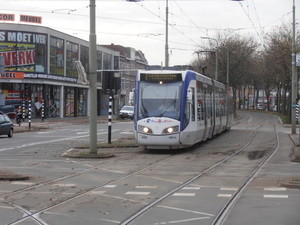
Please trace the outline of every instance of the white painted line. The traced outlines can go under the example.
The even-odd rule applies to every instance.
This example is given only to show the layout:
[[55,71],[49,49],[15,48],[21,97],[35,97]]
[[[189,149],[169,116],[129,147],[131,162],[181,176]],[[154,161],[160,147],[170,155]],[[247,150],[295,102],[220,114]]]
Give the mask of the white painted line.
[[280,188],[275,187],[271,188],[264,188],[264,191],[286,191],[286,188]]
[[[56,142],[62,141],[66,141],[80,138],[84,138],[89,136],[89,134],[86,135],[79,136],[75,136],[69,137],[58,139],[52,139],[52,140],[36,142],[22,145],[16,146],[5,148],[0,149],[0,152],[11,150],[13,150],[23,148],[30,147],[32,146],[46,144]],[[102,132],[104,133],[97,133],[97,135],[100,135],[107,134],[107,132]],[[120,130],[118,129],[114,130],[112,130],[112,134],[113,133]]]
[[196,196],[195,195],[195,193],[174,193],[172,196],[188,197]]
[[113,188],[117,186],[115,185],[105,185],[104,187],[109,188]]
[[65,187],[69,187],[76,186],[76,184],[62,184],[56,183],[58,184],[54,184],[51,186],[56,186]]
[[148,186],[138,185],[140,186],[136,186],[135,188],[139,188],[150,189],[155,189],[158,187],[156,186]]
[[171,206],[158,205],[157,207],[165,208],[175,210],[186,212],[191,213],[204,215],[211,216],[215,216],[212,214],[210,214],[202,212],[194,211],[180,208],[170,207]]
[[47,134],[57,132],[55,131],[45,131],[41,132],[36,133],[38,134]]
[[218,194],[218,197],[232,197],[232,195],[230,194]]
[[207,219],[211,219],[211,217],[201,217],[197,218],[185,219],[183,220],[171,221],[156,223],[152,224],[155,225],[160,225],[171,224],[182,223],[192,221]]
[[11,182],[11,184],[22,185],[33,185],[36,183],[27,182],[13,181],[15,182]]
[[15,209],[13,207],[5,206],[0,206],[0,208],[7,209]]
[[90,132],[77,132],[77,135],[82,134],[86,134]]
[[220,188],[220,190],[229,191],[237,191],[239,189],[237,188]]
[[127,195],[147,195],[151,193],[149,192],[129,192],[131,191],[124,193]]
[[264,198],[288,198],[288,195],[264,195]]
[[190,190],[200,190],[200,187],[185,187],[181,189]]
[[100,195],[105,193],[105,191],[92,191],[91,194],[96,194]]

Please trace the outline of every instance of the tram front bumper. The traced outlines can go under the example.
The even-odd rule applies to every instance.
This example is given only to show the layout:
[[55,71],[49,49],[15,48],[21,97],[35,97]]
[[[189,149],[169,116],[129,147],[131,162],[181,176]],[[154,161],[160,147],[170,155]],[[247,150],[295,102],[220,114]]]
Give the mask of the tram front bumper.
[[142,133],[136,133],[136,138],[138,145],[145,147],[143,148],[152,149],[171,149],[182,148],[185,147],[181,145],[180,140],[180,133],[168,135],[149,135]]

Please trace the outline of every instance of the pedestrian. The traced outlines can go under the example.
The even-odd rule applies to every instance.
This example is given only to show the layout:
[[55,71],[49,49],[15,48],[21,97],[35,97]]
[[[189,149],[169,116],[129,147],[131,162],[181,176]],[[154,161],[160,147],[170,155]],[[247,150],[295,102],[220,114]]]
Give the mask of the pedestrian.
[[17,116],[16,121],[19,126],[21,125],[22,113],[22,106],[19,106],[17,110]]

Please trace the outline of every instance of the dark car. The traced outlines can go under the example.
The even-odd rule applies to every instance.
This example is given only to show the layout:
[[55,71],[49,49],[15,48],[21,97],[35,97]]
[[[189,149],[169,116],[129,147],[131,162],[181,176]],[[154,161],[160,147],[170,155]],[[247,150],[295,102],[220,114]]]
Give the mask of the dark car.
[[8,116],[4,114],[2,115],[0,115],[0,135],[7,135],[8,137],[12,137],[13,135],[14,127],[12,122]]
[[123,106],[122,109],[121,109],[119,114],[121,119],[128,118],[133,119],[134,117],[134,106]]

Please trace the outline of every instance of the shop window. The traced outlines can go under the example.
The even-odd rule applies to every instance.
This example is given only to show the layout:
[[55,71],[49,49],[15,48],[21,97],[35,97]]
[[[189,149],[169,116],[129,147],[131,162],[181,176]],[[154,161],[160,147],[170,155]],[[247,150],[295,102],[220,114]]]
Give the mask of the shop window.
[[64,75],[64,40],[55,37],[51,37],[50,40],[50,72],[51,74]]
[[36,60],[35,71],[38,72],[42,73],[46,72],[47,66],[47,59],[46,50],[46,46],[42,45],[36,45]]
[[66,75],[69,76],[78,78],[78,74],[76,68],[75,62],[78,61],[78,52],[79,48],[78,44],[70,43],[72,42],[67,41],[66,44],[67,48],[66,59]]

